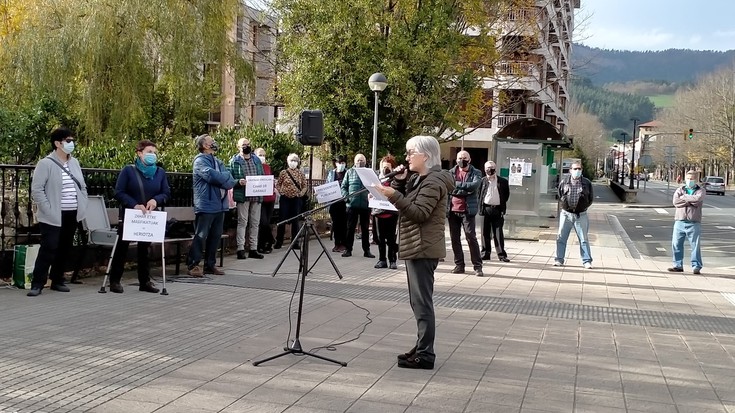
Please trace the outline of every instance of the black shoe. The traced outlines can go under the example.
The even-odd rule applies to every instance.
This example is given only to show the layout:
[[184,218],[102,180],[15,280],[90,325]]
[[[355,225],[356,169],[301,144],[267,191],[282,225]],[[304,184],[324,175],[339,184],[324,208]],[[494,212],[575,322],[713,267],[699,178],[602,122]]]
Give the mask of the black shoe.
[[397,269],[397,265],[395,261],[391,261],[393,262],[390,262],[389,267],[390,269],[395,270]]
[[668,271],[671,272],[683,272],[683,268],[681,267],[671,267],[673,268],[668,268]]
[[40,295],[42,292],[42,288],[32,288],[27,294],[27,296],[32,297],[34,297]]
[[56,284],[52,283],[50,289],[53,290],[60,292],[70,292],[70,289],[64,284]]
[[483,277],[484,275],[482,269],[476,269],[475,268],[474,273],[477,277]]
[[369,258],[375,258],[375,254],[374,256],[369,250],[364,252],[364,257]]
[[147,281],[149,282],[140,285],[139,287],[139,291],[153,293],[158,293],[159,289],[155,287],[155,284],[151,281]]
[[272,252],[272,248],[270,247],[265,247],[262,252],[262,253],[266,254],[270,254]]
[[247,255],[245,251],[243,250],[238,250],[237,253],[237,259],[246,259],[247,257]]
[[122,293],[125,291],[120,283],[112,283],[111,281],[110,286],[110,292],[117,293],[121,294]]
[[419,356],[414,355],[414,356],[405,360],[398,360],[397,366],[402,368],[419,369],[428,369],[430,370],[434,368],[434,362],[427,361],[423,359]]
[[483,260],[491,260],[491,255],[486,253],[487,254],[485,254],[480,258]]
[[347,250],[342,253],[342,257],[350,257],[352,256],[352,252],[348,250]]
[[457,265],[452,269],[451,273],[456,274],[462,274],[465,272],[465,268],[462,266]]
[[388,268],[386,261],[381,260],[377,262],[374,267],[375,268],[377,269]]
[[700,268],[694,268],[693,270],[693,274],[700,274],[701,272]]
[[509,261],[511,260],[506,257],[501,257],[498,259],[502,262],[511,262]]
[[251,250],[249,253],[248,257],[251,258],[259,259],[263,259],[264,257],[263,255],[259,253],[255,250]]
[[417,349],[417,348],[415,345],[409,352],[400,354],[397,357],[398,360],[406,360],[412,357],[415,353]]
[[274,249],[280,249],[282,246],[282,242],[277,241],[274,245],[273,248]]

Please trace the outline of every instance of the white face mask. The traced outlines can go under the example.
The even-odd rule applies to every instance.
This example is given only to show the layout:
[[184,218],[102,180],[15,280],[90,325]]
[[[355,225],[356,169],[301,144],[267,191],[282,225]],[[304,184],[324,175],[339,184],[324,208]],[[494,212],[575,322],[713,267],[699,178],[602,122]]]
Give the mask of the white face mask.
[[337,172],[344,172],[344,171],[346,168],[346,164],[344,163],[338,163],[337,162],[336,167]]
[[73,142],[64,142],[62,147],[62,151],[67,154],[71,154],[74,151],[75,147],[75,143]]
[[580,178],[582,175],[582,171],[580,170],[572,170],[571,174],[573,178]]
[[261,162],[261,163],[265,164],[266,163],[266,159],[265,156],[258,155],[258,157]]
[[299,163],[298,161],[289,161],[288,163],[290,168],[292,169],[296,169],[298,167]]

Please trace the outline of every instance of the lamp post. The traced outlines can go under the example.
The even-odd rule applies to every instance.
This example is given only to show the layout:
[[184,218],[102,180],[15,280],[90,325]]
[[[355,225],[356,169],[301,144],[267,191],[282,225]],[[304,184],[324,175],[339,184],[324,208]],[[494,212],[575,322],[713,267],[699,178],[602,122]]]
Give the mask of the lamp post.
[[619,138],[617,141],[616,150],[616,158],[614,164],[614,171],[615,169],[614,176],[614,182],[619,182],[619,177],[621,172],[620,163],[617,158],[620,158],[620,150],[622,142]]
[[629,135],[625,132],[621,132],[620,135],[622,136],[623,140],[623,155],[621,161],[621,169],[620,171],[622,175],[620,179],[620,183],[623,187],[625,184],[625,173],[624,171],[625,157],[626,137]]
[[629,120],[633,121],[632,149],[631,165],[630,178],[629,189],[634,189],[635,161],[635,148],[636,134],[636,130],[637,122],[641,119],[633,117]]
[[378,113],[379,93],[383,91],[387,86],[387,78],[381,73],[374,73],[369,77],[368,84],[370,88],[374,93],[375,98],[374,113],[373,136],[371,162],[371,169],[376,170],[377,145],[378,125]]

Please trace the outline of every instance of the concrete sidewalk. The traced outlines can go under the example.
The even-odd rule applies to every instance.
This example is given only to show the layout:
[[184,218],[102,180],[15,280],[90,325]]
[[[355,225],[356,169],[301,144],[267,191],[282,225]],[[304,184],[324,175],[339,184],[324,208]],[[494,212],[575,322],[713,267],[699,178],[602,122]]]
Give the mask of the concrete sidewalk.
[[[434,287],[437,318],[436,365],[434,371],[397,369],[395,356],[414,346],[416,327],[406,294],[405,270],[375,270],[375,259],[333,257],[344,277],[341,281],[323,256],[307,279],[301,337],[303,348],[348,363],[347,368],[311,357],[288,355],[255,367],[251,361],[278,354],[295,328],[297,261],[292,256],[274,278],[270,275],[285,251],[277,251],[262,260],[225,260],[227,275],[200,280],[181,277],[168,284],[169,297],[140,292],[127,284],[125,294],[98,294],[99,282],[93,279],[65,294],[47,290],[37,299],[16,290],[1,290],[2,316],[0,323],[0,412],[414,412],[735,412],[735,274],[668,274],[663,263],[633,259],[606,213],[621,206],[601,203],[592,208],[590,234],[595,269],[582,269],[577,244],[570,242],[566,267],[552,267],[555,244],[553,228],[538,242],[508,241],[509,263],[485,262],[485,277],[451,274],[451,256],[439,266]],[[322,250],[315,240],[310,247],[311,263]]]

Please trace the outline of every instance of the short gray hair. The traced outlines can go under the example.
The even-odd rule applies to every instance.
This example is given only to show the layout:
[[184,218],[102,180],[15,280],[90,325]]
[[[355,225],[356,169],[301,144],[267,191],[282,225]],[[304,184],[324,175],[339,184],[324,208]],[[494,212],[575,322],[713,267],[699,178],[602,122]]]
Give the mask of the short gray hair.
[[194,138],[194,142],[199,152],[203,152],[204,148],[204,144],[206,140],[210,135],[205,133]]
[[287,160],[288,161],[290,161],[295,160],[300,162],[300,157],[296,153],[292,153],[288,155]]
[[406,150],[413,149],[419,153],[426,155],[427,159],[425,163],[428,170],[438,165],[441,165],[441,157],[439,144],[435,137],[424,135],[419,135],[411,138],[406,142]]

